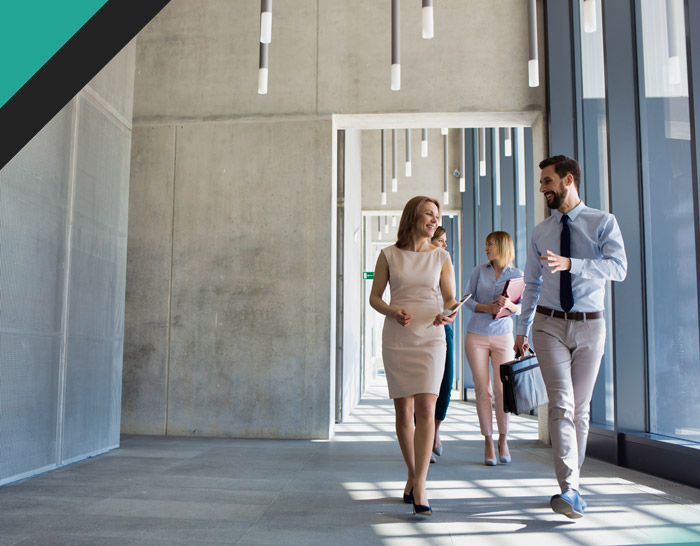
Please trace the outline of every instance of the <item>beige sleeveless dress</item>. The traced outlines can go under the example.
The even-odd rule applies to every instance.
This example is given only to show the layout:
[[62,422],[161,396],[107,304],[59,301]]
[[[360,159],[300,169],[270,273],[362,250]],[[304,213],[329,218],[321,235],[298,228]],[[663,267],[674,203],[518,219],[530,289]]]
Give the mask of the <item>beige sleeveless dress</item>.
[[406,327],[399,325],[394,318],[385,317],[382,339],[382,353],[390,399],[399,398],[422,393],[438,394],[444,371],[446,352],[444,327],[427,327],[442,310],[439,302],[440,288],[440,273],[444,262],[450,258],[448,253],[440,247],[428,252],[416,252],[400,249],[393,245],[382,250],[389,266],[390,306],[405,309],[413,315],[410,325]]

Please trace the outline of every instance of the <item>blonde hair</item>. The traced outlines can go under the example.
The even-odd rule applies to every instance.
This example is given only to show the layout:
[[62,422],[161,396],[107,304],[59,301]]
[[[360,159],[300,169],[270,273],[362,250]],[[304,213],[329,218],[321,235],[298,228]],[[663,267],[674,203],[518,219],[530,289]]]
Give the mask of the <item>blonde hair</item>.
[[492,242],[496,246],[497,252],[497,258],[491,261],[502,267],[512,267],[515,257],[515,252],[513,240],[507,232],[501,231],[495,231],[486,236],[485,242]]
[[409,200],[406,204],[403,210],[398,230],[396,246],[401,249],[407,248],[411,243],[411,237],[417,221],[423,207],[427,203],[433,203],[438,208],[438,216],[440,213],[440,204],[436,199],[423,196],[416,196]]

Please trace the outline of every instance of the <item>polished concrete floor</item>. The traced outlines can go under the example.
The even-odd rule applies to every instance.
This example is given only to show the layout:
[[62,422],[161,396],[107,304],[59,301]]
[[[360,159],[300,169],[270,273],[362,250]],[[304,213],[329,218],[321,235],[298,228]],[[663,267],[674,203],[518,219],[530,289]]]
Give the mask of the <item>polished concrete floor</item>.
[[526,418],[513,418],[511,443],[512,465],[483,466],[483,446],[473,405],[454,402],[443,426],[444,454],[430,469],[429,493],[435,514],[429,518],[414,516],[400,498],[405,473],[393,431],[393,409],[385,394],[376,389],[338,430],[333,441],[286,441],[124,436],[119,450],[14,484],[0,488],[0,545],[136,546],[210,544],[271,545],[516,545],[569,545],[700,544],[700,490],[648,476],[589,459],[584,466],[582,489],[589,506],[584,518],[575,522],[550,511],[547,499],[557,490],[549,450],[537,442],[536,422]]

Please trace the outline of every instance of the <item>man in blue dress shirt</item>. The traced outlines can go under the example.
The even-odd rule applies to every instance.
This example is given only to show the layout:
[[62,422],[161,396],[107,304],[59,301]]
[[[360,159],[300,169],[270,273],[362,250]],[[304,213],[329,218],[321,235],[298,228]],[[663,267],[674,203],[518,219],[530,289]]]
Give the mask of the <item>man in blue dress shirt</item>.
[[589,407],[605,344],[606,328],[603,313],[606,280],[623,281],[626,275],[627,262],[621,233],[614,215],[584,205],[579,196],[581,170],[577,161],[561,154],[541,161],[540,192],[544,194],[548,207],[555,212],[534,228],[526,262],[522,309],[514,349],[522,355],[529,349],[528,334],[530,330],[549,398],[549,425],[556,475],[562,493],[553,496],[550,503],[553,510],[573,519],[582,517],[586,505],[579,492],[579,473],[584,459],[589,426]]

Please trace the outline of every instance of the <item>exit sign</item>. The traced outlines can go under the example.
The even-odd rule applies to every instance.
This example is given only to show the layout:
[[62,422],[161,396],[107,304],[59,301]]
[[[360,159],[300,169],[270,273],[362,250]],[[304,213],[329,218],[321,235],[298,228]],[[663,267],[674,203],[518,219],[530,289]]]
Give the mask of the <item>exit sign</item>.
[[366,271],[364,272],[363,273],[363,277],[361,277],[365,280],[370,280],[374,279],[374,272],[372,271]]

